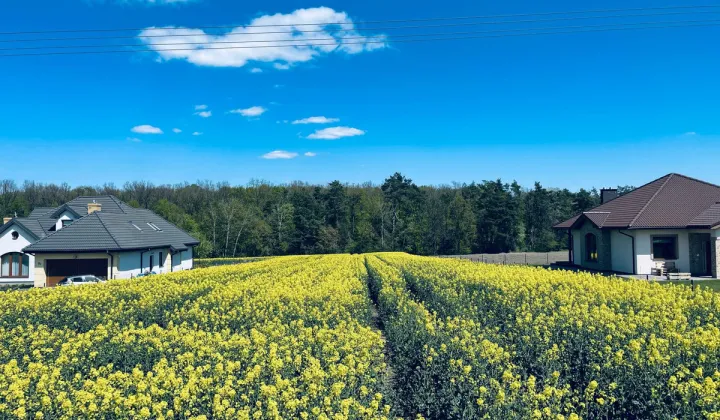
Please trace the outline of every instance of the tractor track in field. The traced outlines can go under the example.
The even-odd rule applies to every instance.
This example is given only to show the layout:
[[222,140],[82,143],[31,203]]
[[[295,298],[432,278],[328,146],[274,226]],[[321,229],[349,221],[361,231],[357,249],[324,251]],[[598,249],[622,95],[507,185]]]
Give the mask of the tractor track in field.
[[367,257],[364,257],[364,263],[366,274],[366,284],[372,304],[370,308],[371,312],[371,326],[379,332],[384,343],[384,357],[386,361],[386,372],[383,387],[388,394],[389,401],[393,402],[392,406],[395,407],[394,403],[397,394],[396,389],[397,380],[393,366],[394,354],[386,334],[385,325],[379,310],[378,299],[378,292],[372,285],[370,271],[367,266]]

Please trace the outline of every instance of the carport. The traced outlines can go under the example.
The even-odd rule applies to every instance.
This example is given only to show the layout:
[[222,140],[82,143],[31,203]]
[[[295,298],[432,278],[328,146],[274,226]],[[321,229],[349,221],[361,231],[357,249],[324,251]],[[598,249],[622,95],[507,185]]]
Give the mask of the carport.
[[108,274],[108,258],[102,258],[85,259],[77,258],[75,259],[50,259],[46,260],[46,286],[53,287],[57,285],[59,281],[69,276],[82,275],[94,275],[100,278],[106,279]]

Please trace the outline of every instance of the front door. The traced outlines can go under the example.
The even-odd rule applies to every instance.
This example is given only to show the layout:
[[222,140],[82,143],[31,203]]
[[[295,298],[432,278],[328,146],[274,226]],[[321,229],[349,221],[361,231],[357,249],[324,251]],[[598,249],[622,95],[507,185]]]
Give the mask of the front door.
[[705,259],[705,271],[704,275],[711,275],[712,273],[712,252],[711,245],[710,241],[705,241],[703,243]]

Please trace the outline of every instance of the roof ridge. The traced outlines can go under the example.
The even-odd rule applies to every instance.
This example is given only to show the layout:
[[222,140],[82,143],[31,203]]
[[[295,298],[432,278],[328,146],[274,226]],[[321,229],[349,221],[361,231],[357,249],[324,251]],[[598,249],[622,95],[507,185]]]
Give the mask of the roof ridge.
[[100,197],[110,197],[113,195],[109,194],[100,194],[96,195],[81,195],[77,196],[71,200],[69,201],[73,201],[79,198],[83,198]]
[[676,175],[687,179],[705,184],[711,186],[715,187],[719,189],[720,189],[720,185],[715,184],[702,180],[685,175],[677,173],[673,173],[670,175]]
[[605,202],[597,205],[588,210],[582,212],[578,215],[591,211],[621,198],[626,197],[631,194],[645,187],[666,177],[670,177],[674,173],[670,173],[662,176],[632,189],[632,190],[624,194],[620,194],[612,199]]
[[118,206],[118,207],[124,214],[128,214],[123,207],[124,206],[128,206],[129,208],[129,205],[123,201],[114,196],[114,195],[111,194],[107,196]]
[[91,214],[96,214],[99,220],[103,227],[108,233],[119,249],[121,247],[119,243],[115,237],[112,233],[107,227],[105,223],[100,216],[99,212],[95,212]]
[[663,189],[672,177],[678,174],[672,173],[667,176],[667,178],[659,188],[655,192],[652,196],[645,204],[642,208],[630,222],[627,227],[632,227],[633,225],[640,216],[646,210],[649,205]]
[[73,207],[68,204],[70,202],[67,202],[56,208],[52,211],[51,215],[55,215],[58,211],[64,210],[65,211],[69,211],[80,218],[83,217],[78,212],[72,209],[72,208]]

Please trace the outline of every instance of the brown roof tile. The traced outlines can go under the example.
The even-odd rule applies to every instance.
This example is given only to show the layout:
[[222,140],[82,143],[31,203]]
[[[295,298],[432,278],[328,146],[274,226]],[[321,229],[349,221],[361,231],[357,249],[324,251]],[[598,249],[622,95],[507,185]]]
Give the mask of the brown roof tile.
[[[583,213],[588,218],[600,228],[677,228],[709,226],[720,221],[720,207],[715,206],[720,200],[720,187],[709,183],[678,174],[669,174],[617,198]],[[558,228],[569,228],[583,215],[579,215],[554,226]]]

